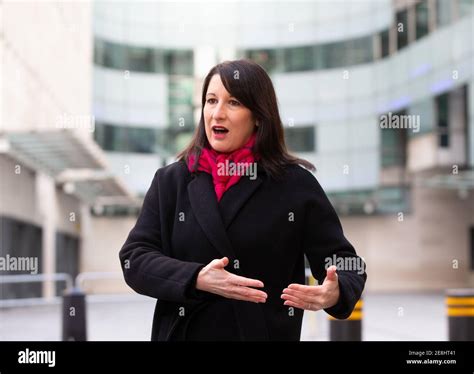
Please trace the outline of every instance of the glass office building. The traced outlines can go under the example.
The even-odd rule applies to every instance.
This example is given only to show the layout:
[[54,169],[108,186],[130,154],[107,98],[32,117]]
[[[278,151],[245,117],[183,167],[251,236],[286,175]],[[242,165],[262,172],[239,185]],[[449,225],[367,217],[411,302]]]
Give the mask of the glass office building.
[[[188,142],[199,117],[202,79],[213,64],[226,59],[249,58],[261,64],[271,76],[277,91],[288,147],[295,153],[313,162],[317,168],[316,175],[339,213],[347,236],[369,263],[368,289],[437,289],[474,284],[474,141],[473,2],[466,0],[381,1],[213,2],[96,3],[94,10],[94,80],[93,109],[96,120],[95,140],[105,150],[114,170],[134,192],[142,196],[148,187],[156,169],[173,161],[176,154]],[[123,216],[132,221],[138,210],[111,205],[102,213],[102,217]]]

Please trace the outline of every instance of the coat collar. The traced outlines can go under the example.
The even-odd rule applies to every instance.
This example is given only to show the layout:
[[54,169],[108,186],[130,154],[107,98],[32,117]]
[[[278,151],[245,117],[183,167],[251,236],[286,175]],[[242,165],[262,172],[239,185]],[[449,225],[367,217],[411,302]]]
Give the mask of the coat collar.
[[193,179],[188,183],[188,194],[193,212],[199,224],[212,245],[224,256],[229,257],[229,260],[237,258],[226,232],[227,229],[242,207],[261,185],[265,176],[263,169],[258,166],[257,173],[257,178],[252,180],[248,177],[244,176],[233,186],[229,190],[225,192],[219,204],[213,186],[212,176],[204,172],[199,172],[195,174]]

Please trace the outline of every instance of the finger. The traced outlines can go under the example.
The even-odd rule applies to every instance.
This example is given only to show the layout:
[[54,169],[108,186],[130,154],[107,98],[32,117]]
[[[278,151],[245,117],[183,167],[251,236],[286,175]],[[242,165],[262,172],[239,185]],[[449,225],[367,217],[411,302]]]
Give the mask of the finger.
[[308,292],[314,288],[312,287],[317,287],[319,286],[314,286],[291,283],[287,288],[301,292]]
[[256,287],[260,288],[264,287],[264,283],[258,280],[244,277],[235,275],[236,274],[232,274],[230,281],[234,284],[242,286],[251,287]]
[[283,290],[283,292],[297,292],[311,295],[315,296],[321,294],[323,290],[322,285],[318,285],[314,286],[297,284],[290,284],[288,287]]
[[284,289],[282,295],[289,295],[297,298],[300,299],[305,302],[311,302],[320,296],[321,294],[320,286],[316,286],[319,288],[312,290],[314,289],[308,290],[310,291],[301,292],[287,288]]
[[337,281],[337,275],[336,270],[337,272],[337,267],[333,265],[327,269],[327,273],[325,281],[326,280],[333,281]]
[[282,299],[286,301],[290,301],[294,303],[304,305],[309,303],[309,301],[307,301],[295,296],[286,294],[282,294],[281,297]]
[[304,310],[305,310],[304,305],[290,301],[289,302],[288,300],[284,302],[284,304],[285,306],[294,307]]
[[251,288],[247,287],[238,286],[234,286],[229,289],[230,295],[231,298],[235,298],[241,300],[256,302],[265,302],[267,298],[267,294],[265,292]]
[[288,292],[288,291],[282,293],[281,298],[286,300],[290,300],[307,304],[313,302],[314,300],[314,296],[310,296],[306,294],[293,291]]

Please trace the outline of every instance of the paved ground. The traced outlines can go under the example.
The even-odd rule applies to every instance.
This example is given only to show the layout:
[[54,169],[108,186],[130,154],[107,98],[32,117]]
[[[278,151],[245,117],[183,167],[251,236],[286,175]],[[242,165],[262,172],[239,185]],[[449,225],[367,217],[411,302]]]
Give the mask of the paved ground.
[[[447,319],[445,313],[443,294],[366,294],[364,303],[363,340],[385,340],[389,341],[406,340],[447,340]],[[120,296],[88,296],[88,340],[94,341],[149,340],[152,316],[154,308],[154,300],[140,295],[124,295]],[[61,339],[61,305],[59,301],[49,305],[7,308],[0,308],[0,340],[37,340],[41,341]],[[302,335],[302,340],[328,340],[328,326],[327,315],[323,312],[307,312],[304,319]]]

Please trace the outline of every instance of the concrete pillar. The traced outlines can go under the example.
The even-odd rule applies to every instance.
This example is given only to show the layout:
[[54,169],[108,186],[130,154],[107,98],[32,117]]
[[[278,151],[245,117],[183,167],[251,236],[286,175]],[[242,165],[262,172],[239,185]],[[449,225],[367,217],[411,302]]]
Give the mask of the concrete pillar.
[[[42,252],[40,261],[42,261],[42,270],[44,274],[52,274],[56,272],[56,239],[57,203],[55,183],[53,178],[41,172],[37,172],[35,181],[36,185],[36,202],[39,214],[42,220]],[[49,299],[55,297],[55,282],[49,280],[43,282],[43,297]]]

